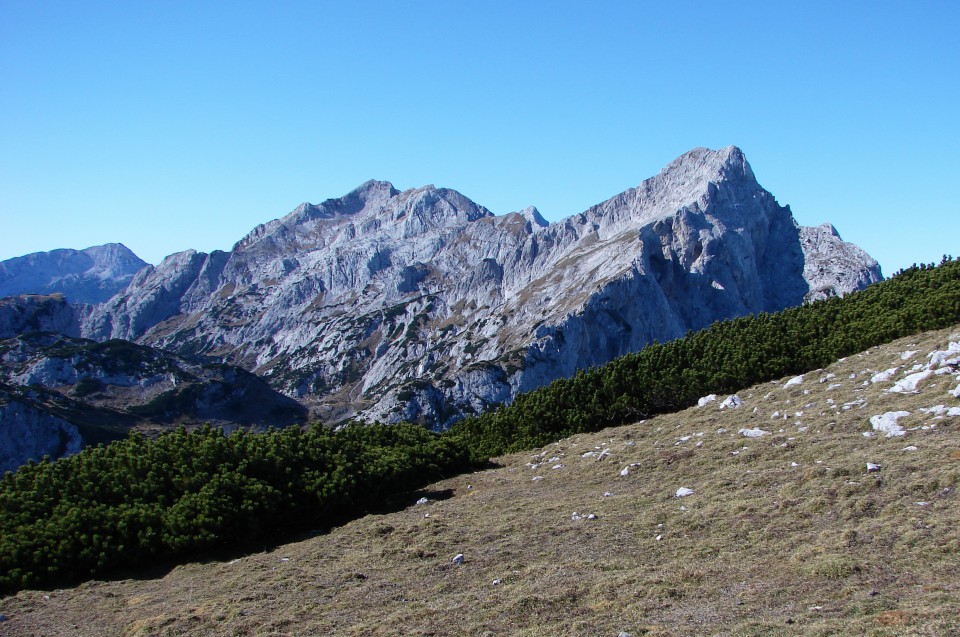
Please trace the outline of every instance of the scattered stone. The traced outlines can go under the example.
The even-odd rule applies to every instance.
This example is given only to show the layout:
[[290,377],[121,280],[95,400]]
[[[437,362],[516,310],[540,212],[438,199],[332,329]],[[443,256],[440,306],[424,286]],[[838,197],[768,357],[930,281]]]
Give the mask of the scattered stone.
[[680,487],[676,492],[675,497],[680,498],[686,497],[694,494],[694,490],[686,487]]
[[422,497],[416,501],[417,506],[418,505],[424,505],[429,503],[429,499],[426,497]]
[[759,428],[747,429],[741,428],[738,432],[743,436],[749,438],[758,438],[765,435],[769,435],[771,432],[763,430]]
[[620,476],[624,477],[629,475],[630,473],[630,467],[624,467],[620,472]]
[[804,380],[804,376],[800,375],[790,379],[784,384],[784,388],[788,387],[802,384]]
[[941,350],[935,351],[928,355],[930,362],[929,367],[941,367],[947,365],[955,365],[960,363],[960,343],[956,342],[950,342],[947,350]]
[[908,350],[901,353],[900,358],[905,361],[908,360],[918,353],[918,350]]
[[885,433],[887,437],[903,436],[907,432],[897,424],[897,420],[910,415],[910,412],[904,411],[896,411],[894,412],[885,412],[884,414],[872,416],[869,421],[874,430]]
[[933,370],[924,370],[907,376],[896,382],[894,386],[886,391],[893,393],[919,393],[917,388],[920,383],[928,378],[933,374]]
[[564,465],[562,464],[557,464],[553,466],[552,465],[551,469],[556,470],[564,468]]
[[658,534],[655,539],[657,540],[655,541],[660,541],[663,539],[663,535],[662,534]]
[[612,497],[614,494],[610,492],[606,492],[602,495],[605,497]]
[[460,565],[464,563],[465,559],[464,554],[460,553],[455,556],[452,561],[453,565]]
[[502,584],[502,580],[498,578],[493,580],[492,583],[493,586],[497,586],[501,584]]
[[725,399],[720,405],[720,409],[729,408],[733,409],[739,407],[743,405],[743,401],[738,395],[734,394]]
[[895,375],[900,368],[898,367],[893,367],[881,372],[875,374],[871,377],[869,383],[874,384],[887,381]]
[[873,473],[878,472],[881,470],[881,466],[877,464],[868,462],[867,464],[866,462],[866,469],[868,473]]
[[911,445],[904,448],[903,451],[916,451],[919,449],[915,446],[913,445]]
[[711,394],[698,399],[698,407],[703,407],[709,403],[717,400],[717,396],[715,394]]
[[532,479],[532,481],[538,481],[543,480],[543,476],[534,476]]
[[941,417],[945,415],[948,416],[960,416],[960,407],[954,407],[948,408],[943,405],[937,405],[930,408],[920,408],[919,411]]

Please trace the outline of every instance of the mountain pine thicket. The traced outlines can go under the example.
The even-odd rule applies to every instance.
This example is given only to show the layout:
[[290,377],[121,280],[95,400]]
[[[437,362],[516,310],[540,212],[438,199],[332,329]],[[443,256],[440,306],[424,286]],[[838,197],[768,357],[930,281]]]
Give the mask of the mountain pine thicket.
[[468,470],[495,455],[536,447],[575,433],[626,423],[691,406],[704,394],[736,391],[754,384],[822,367],[837,359],[913,333],[950,326],[960,321],[960,262],[945,257],[940,266],[915,266],[861,292],[792,309],[726,321],[668,343],[656,345],[518,397],[511,405],[460,422],[443,435],[412,425],[353,424],[335,431],[316,425],[304,431],[295,427],[259,434],[235,433],[229,436],[209,427],[192,432],[179,430],[151,439],[138,435],[52,462],[31,463],[0,479],[0,593],[29,587],[61,585],[127,568],[138,568],[221,551],[239,551],[310,529],[330,527],[448,475]]

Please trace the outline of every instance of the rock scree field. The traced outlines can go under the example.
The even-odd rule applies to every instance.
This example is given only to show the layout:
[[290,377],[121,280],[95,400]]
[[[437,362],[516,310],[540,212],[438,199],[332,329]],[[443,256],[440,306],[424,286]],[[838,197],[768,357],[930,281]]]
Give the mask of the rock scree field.
[[570,437],[536,450],[497,457],[492,468],[439,482],[410,497],[409,506],[390,513],[362,517],[324,534],[227,560],[187,564],[135,579],[88,582],[69,589],[23,591],[0,601],[0,633],[13,636],[280,635],[879,635],[960,635],[960,580],[956,576],[960,549],[960,365],[959,325],[901,339],[840,360],[824,368],[699,401],[701,406],[625,426]]

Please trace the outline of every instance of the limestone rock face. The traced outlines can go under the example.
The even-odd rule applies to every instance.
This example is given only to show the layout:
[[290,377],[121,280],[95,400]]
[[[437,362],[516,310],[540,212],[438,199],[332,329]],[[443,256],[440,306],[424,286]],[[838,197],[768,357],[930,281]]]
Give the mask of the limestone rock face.
[[88,248],[84,250],[61,249],[30,254],[0,262],[0,297],[28,294],[48,295],[57,293],[62,294],[72,303],[93,304],[107,300],[127,285],[134,274],[147,265],[125,246],[114,243]]
[[4,298],[0,298],[0,339],[12,337],[23,333],[40,331],[61,333],[72,336],[79,336],[82,313],[69,304],[63,295],[56,294],[47,296],[35,295],[24,295]]
[[390,421],[405,419],[440,426],[561,377],[722,319],[801,304],[811,291],[828,284],[833,293],[844,294],[880,278],[876,263],[836,239],[813,240],[757,181],[741,150],[730,147],[721,150],[695,149],[675,160],[656,176],[579,214],[548,225],[534,208],[498,217],[455,191],[429,186],[400,192],[387,182],[369,181],[342,198],[302,205],[287,216],[257,227],[229,252],[183,252],[139,272],[125,290],[95,309],[83,321],[83,335],[93,339],[123,338],[184,354],[211,354],[261,375],[276,388],[306,404],[328,422],[357,416]]
[[881,268],[867,253],[854,244],[843,242],[837,230],[829,222],[816,227],[801,227],[801,241],[806,257],[804,267],[804,277],[808,282],[810,288],[804,299],[809,301],[823,299],[842,295],[852,290],[860,289],[871,283],[882,280]]
[[131,428],[154,433],[177,425],[194,426],[208,423],[229,431],[239,428],[258,430],[306,423],[307,410],[294,400],[273,390],[264,380],[244,370],[219,363],[193,360],[119,339],[101,343],[50,332],[31,332],[0,341],[0,465],[12,468],[47,454],[54,458],[78,451],[82,446],[123,437]]
[[29,460],[39,461],[45,456],[56,458],[79,451],[83,443],[77,427],[64,419],[25,400],[12,397],[0,384],[0,475],[7,471],[12,471]]

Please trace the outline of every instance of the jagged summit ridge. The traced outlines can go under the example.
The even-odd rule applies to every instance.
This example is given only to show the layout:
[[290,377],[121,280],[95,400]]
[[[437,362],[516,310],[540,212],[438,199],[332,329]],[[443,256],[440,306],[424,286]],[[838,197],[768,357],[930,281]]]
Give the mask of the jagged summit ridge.
[[[454,190],[429,186],[400,191],[385,181],[368,181],[341,198],[300,206],[286,216],[256,228],[229,252],[183,252],[139,273],[126,290],[95,310],[84,322],[83,334],[96,338],[124,337],[179,352],[217,355],[260,374],[284,392],[311,404],[319,415],[330,420],[360,414],[373,418],[440,423],[512,398],[515,394],[660,340],[667,340],[724,318],[800,304],[812,288],[804,273],[818,271],[845,244],[804,240],[789,211],[760,186],[740,149],[729,147],[721,150],[694,149],[669,164],[658,175],[577,215],[548,225],[534,208],[498,217]],[[851,252],[847,273],[830,266],[832,289],[840,295],[881,277],[875,262]]]

